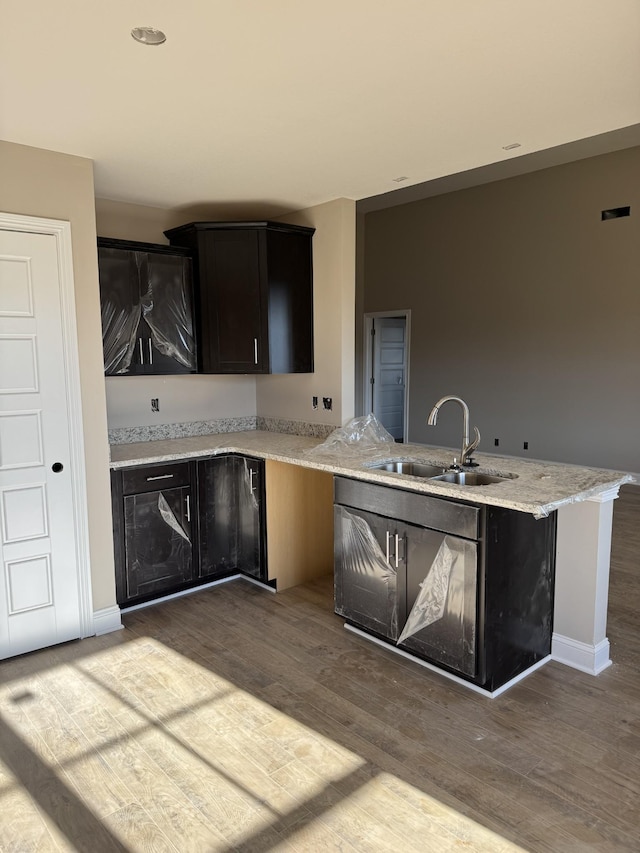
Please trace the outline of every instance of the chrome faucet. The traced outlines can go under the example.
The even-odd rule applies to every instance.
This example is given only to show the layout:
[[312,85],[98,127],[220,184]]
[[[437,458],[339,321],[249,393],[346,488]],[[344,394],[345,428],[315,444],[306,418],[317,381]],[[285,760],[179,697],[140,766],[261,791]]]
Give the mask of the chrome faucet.
[[[461,406],[463,413],[463,436],[460,460],[460,466],[476,464],[471,461],[471,455],[476,449],[480,442],[480,434],[478,428],[474,426],[475,439],[470,443],[469,434],[469,410],[467,404],[459,397],[450,395],[442,398],[435,404],[427,420],[427,424],[435,427],[440,407],[446,402],[451,401],[457,402]],[[454,459],[454,468],[456,465],[456,460]]]

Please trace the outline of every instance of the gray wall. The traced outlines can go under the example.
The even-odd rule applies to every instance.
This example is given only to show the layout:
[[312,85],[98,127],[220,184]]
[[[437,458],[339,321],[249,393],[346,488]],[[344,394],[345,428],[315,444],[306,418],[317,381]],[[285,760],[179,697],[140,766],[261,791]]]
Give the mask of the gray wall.
[[[461,433],[460,410],[452,404],[443,407],[437,428],[424,425],[432,404],[443,394],[461,395],[471,407],[471,421],[483,434],[480,450],[640,472],[640,148],[632,148],[364,215],[358,307],[364,312],[412,309],[410,365],[409,441],[458,447]],[[631,217],[601,222],[601,210],[631,205]]]

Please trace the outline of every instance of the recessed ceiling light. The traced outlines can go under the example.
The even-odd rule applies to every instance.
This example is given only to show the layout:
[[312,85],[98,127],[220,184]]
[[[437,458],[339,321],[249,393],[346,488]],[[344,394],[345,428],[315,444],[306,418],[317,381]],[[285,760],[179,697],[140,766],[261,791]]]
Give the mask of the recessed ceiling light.
[[131,35],[137,42],[148,45],[158,45],[163,44],[166,40],[166,36],[164,32],[152,27],[136,27],[131,30]]
[[391,180],[393,180],[393,182],[399,183],[408,180],[408,176],[400,176]]
[[521,143],[515,142],[501,147],[506,151],[521,147]]

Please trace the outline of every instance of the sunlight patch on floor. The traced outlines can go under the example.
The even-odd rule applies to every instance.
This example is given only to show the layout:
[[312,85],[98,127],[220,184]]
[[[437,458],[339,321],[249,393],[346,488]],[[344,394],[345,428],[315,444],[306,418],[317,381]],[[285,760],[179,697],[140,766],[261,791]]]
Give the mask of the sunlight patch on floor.
[[[151,638],[139,638],[88,655],[62,650],[60,662],[39,670],[35,667],[0,686],[0,720],[5,747],[0,773],[0,805],[3,815],[0,849],[74,849],[74,832],[103,832],[118,850],[173,849],[195,851],[224,851],[242,844],[257,850],[439,850],[518,851],[516,847],[448,807],[292,716],[305,703],[280,684],[265,684],[256,689],[264,698],[258,698],[214,671],[211,664],[201,663]],[[290,715],[276,706],[290,707]]]

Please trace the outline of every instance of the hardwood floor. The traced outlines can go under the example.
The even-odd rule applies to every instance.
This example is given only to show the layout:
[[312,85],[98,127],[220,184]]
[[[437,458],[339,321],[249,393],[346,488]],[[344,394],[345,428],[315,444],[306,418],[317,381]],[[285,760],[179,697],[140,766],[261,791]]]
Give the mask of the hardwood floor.
[[513,851],[637,851],[640,847],[640,695],[639,618],[640,490],[626,488],[615,506],[609,629],[614,665],[595,678],[552,662],[494,701],[479,696],[345,631],[332,610],[330,578],[273,595],[241,580],[126,615],[124,630],[0,663],[0,850],[5,851],[253,851]]

